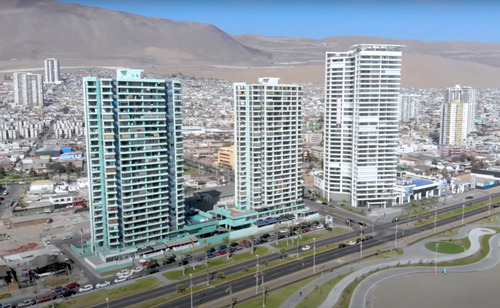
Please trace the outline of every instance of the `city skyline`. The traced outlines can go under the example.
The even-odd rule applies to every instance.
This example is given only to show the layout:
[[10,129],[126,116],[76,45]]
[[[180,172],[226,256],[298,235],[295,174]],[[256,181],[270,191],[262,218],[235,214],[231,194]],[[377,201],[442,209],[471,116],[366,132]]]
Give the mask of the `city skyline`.
[[347,1],[348,0],[307,2],[301,1],[271,1],[251,0],[230,1],[226,0],[214,2],[197,0],[174,2],[148,1],[153,5],[147,5],[143,2],[122,1],[74,0],[66,0],[65,2],[121,11],[147,16],[186,21],[210,23],[233,35],[250,34],[273,36],[303,37],[318,39],[333,36],[371,36],[395,39],[407,39],[427,41],[476,41],[494,43],[500,43],[500,38],[496,32],[500,25],[498,14],[500,10],[500,3],[493,1],[481,1],[480,4],[471,0],[459,1],[422,1],[418,0],[402,1],[377,1],[369,0]]

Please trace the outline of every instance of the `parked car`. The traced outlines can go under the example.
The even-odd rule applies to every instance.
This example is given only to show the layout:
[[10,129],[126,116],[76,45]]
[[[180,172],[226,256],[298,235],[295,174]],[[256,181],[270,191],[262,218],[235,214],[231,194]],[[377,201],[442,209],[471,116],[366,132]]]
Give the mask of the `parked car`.
[[399,218],[394,218],[392,221],[392,223],[398,222],[399,220]]
[[[134,273],[138,273],[142,271],[144,269],[141,267],[137,267],[130,272]],[[157,262],[156,264],[158,264]]]
[[347,246],[345,243],[340,243],[339,246],[339,248],[343,248]]
[[207,252],[208,254],[216,252],[216,249],[212,247],[213,248],[208,249]]
[[175,255],[174,255],[163,261],[163,265],[170,264],[170,263],[174,263],[176,258]]
[[86,285],[79,289],[80,294],[81,293],[86,292],[93,290],[93,286],[91,284],[87,284],[89,285]]
[[220,250],[220,252],[219,250],[217,254],[220,255],[224,255],[228,252],[225,250]]
[[156,268],[160,266],[158,262],[154,262],[156,263],[151,263],[153,264],[148,265],[147,269],[151,269]]
[[125,277],[125,278],[129,276],[130,276],[131,272],[129,269],[124,269],[119,272],[117,274],[118,277]]
[[304,251],[310,250],[312,248],[308,245],[306,245],[302,247],[301,250]]
[[99,288],[105,287],[110,285],[111,284],[110,281],[103,281],[101,282],[96,284],[96,289]]
[[71,236],[65,235],[67,236],[63,236],[62,239],[63,240],[68,240],[72,239],[72,236]]
[[214,253],[207,254],[208,259],[209,258],[213,258],[217,256],[217,255],[214,251]]
[[32,305],[35,305],[36,303],[37,302],[33,299],[29,299],[31,300],[25,300],[25,301],[18,304],[18,307],[28,307]]
[[78,283],[74,282],[75,283],[71,283],[65,286],[64,288],[65,290],[78,288],[81,286]]
[[186,260],[192,260],[193,256],[192,258],[192,255],[188,254],[184,256],[183,259]]
[[128,278],[133,279],[134,279],[142,277],[142,274],[139,272],[137,272],[133,274]]
[[221,245],[218,249],[218,251],[226,250],[227,249],[227,245]]
[[348,242],[347,245],[350,246],[356,245],[356,242],[355,242],[351,240],[351,241]]
[[120,283],[126,281],[127,277],[122,277],[124,276],[120,277],[119,277],[114,280],[114,283]]
[[368,225],[364,222],[360,221],[357,223],[362,226],[366,226]]
[[180,261],[178,265],[181,266],[189,264],[189,261],[184,259],[183,261],[182,259],[181,263]]
[[[37,303],[42,303],[47,302],[56,298],[56,296],[46,295],[42,297],[37,300]],[[1,307],[3,308],[3,306],[0,306]]]
[[249,244],[251,243],[247,240],[243,240],[238,244],[245,246],[251,245]]
[[65,291],[61,293],[60,297],[68,297],[73,295],[76,294],[76,291],[72,289],[66,289]]
[[10,304],[4,304],[0,307],[3,308],[13,308],[13,305],[9,303]]
[[235,242],[234,242],[232,243],[231,243],[230,247],[235,248],[239,247],[239,244]]
[[157,268],[152,268],[148,270],[147,272],[148,276],[150,274],[158,273],[159,271],[159,269]]
[[65,290],[64,289],[62,286],[57,286],[53,288],[52,292],[55,293],[59,293]]
[[493,208],[498,208],[500,205],[499,203],[495,203],[497,204],[493,204]]
[[371,235],[367,235],[365,239],[368,240],[370,240],[374,238],[375,237]]

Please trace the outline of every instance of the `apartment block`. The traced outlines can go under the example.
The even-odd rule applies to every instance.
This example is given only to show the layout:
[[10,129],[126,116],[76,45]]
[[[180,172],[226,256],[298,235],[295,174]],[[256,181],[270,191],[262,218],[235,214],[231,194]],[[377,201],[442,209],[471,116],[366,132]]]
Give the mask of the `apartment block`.
[[184,223],[183,160],[183,151],[181,131],[182,120],[181,113],[181,82],[142,78],[141,70],[127,69],[119,69],[115,79],[103,79],[95,77],[84,77],[85,124],[86,132],[92,250],[105,262],[115,261],[133,256],[139,247],[170,241],[181,234]]
[[42,75],[38,74],[24,73],[13,73],[14,96],[15,106],[38,107],[43,107],[43,96]]
[[400,92],[402,46],[396,45],[368,44],[354,45],[348,52],[326,52],[326,63],[324,150],[324,171],[316,183],[320,183],[324,196],[329,200],[348,200],[352,206],[385,207],[391,204],[396,177],[398,134],[398,104]]
[[61,83],[60,76],[59,62],[57,59],[53,58],[49,58],[44,60],[45,76],[44,83],[51,84],[57,84]]
[[218,152],[218,160],[217,162],[218,166],[228,168],[234,170],[235,168],[235,156],[234,145],[229,146],[221,147]]
[[236,207],[242,210],[262,213],[258,217],[272,216],[295,211],[304,207],[302,196],[303,181],[302,176],[302,150],[303,146],[302,125],[302,99],[303,91],[301,86],[293,84],[279,84],[279,78],[259,78],[259,83],[255,84],[239,83],[234,83],[235,133],[236,165],[235,196]]
[[399,121],[407,121],[411,119],[415,119],[419,117],[420,109],[420,100],[421,96],[412,94],[402,94],[399,98]]

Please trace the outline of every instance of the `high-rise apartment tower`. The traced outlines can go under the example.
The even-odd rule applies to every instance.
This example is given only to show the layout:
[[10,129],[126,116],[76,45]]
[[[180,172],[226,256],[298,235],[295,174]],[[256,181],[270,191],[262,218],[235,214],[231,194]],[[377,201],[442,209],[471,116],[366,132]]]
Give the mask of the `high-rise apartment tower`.
[[87,157],[88,167],[92,249],[106,262],[129,257],[134,254],[137,247],[168,241],[181,229],[184,223],[183,172],[183,152],[181,132],[181,84],[177,81],[167,81],[159,79],[142,79],[141,70],[119,69],[115,79],[104,79],[93,77],[86,77],[83,82],[84,92]]
[[60,79],[60,75],[59,62],[57,59],[53,58],[47,58],[49,59],[45,59],[44,63],[45,69],[45,78],[44,82],[50,84],[57,84],[61,83]]
[[415,119],[419,117],[420,105],[420,95],[406,94],[402,94],[399,98],[399,120],[406,121],[411,119]]
[[304,207],[302,196],[303,185],[301,156],[303,143],[302,138],[302,87],[294,84],[280,84],[278,78],[260,78],[258,84],[234,83],[235,119],[236,175],[236,207],[244,211],[254,211],[272,216],[296,211]]
[[14,96],[15,104],[17,106],[24,105],[22,106],[32,107],[36,106],[43,107],[43,94],[42,75],[38,74],[24,73],[14,73],[13,76]]
[[353,46],[351,50],[346,52],[326,52],[326,63],[324,150],[324,169],[323,178],[318,181],[322,187],[324,195],[328,200],[349,201],[352,206],[383,207],[391,204],[396,177],[398,134],[398,100],[400,92],[402,46],[396,45],[362,44]]

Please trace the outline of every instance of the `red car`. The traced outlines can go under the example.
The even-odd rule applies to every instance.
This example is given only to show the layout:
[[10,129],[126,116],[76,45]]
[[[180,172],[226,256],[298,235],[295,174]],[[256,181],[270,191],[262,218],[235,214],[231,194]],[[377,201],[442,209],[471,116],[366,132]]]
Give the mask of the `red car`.
[[56,299],[56,296],[51,297],[50,295],[45,295],[47,296],[44,296],[37,300],[39,301],[36,302],[41,303],[47,302],[53,299]]
[[80,287],[80,285],[78,283],[74,282],[75,283],[71,283],[65,286],[64,289],[72,289]]
[[220,250],[218,253],[219,257],[221,255],[225,255],[227,253],[226,250]]
[[302,231],[305,233],[309,232],[312,230],[310,228],[306,228]]
[[248,245],[249,243],[249,241],[247,240],[242,240],[242,242],[241,240],[239,244],[242,245]]

